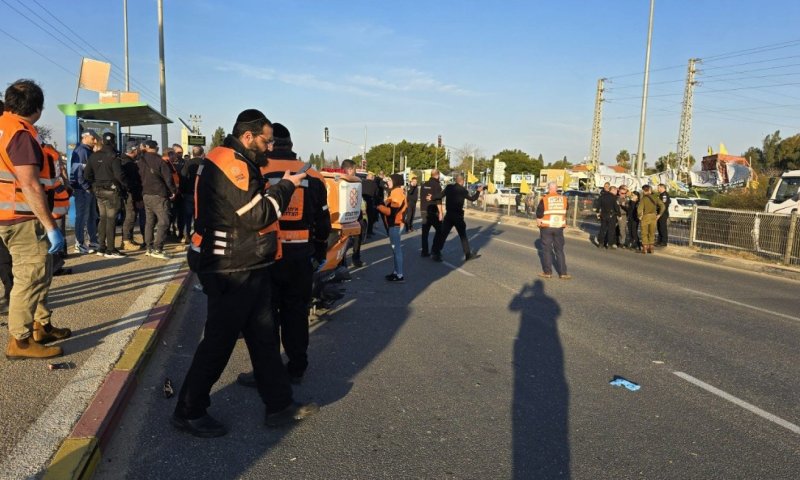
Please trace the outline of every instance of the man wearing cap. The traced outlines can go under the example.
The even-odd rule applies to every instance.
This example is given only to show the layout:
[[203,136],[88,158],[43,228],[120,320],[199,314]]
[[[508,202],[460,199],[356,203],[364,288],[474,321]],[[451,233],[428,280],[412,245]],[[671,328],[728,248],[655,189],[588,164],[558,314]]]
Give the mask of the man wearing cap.
[[[80,144],[73,150],[71,158],[70,181],[75,202],[75,237],[76,241],[75,248],[75,253],[94,253],[98,247],[97,228],[97,209],[96,196],[91,192],[91,187],[85,179],[84,172],[85,167],[96,143],[99,138],[94,131],[87,130],[82,133]],[[85,244],[85,234],[87,230],[89,235],[89,244]]]
[[167,259],[171,258],[164,252],[165,237],[169,227],[169,201],[175,198],[177,191],[177,187],[174,183],[171,171],[169,167],[158,154],[158,143],[152,140],[144,142],[143,152],[138,163],[140,176],[142,181],[142,193],[146,219],[145,228],[145,242],[147,249],[146,255],[160,259]]
[[259,169],[266,164],[266,155],[273,140],[272,124],[259,110],[249,109],[239,114],[232,130],[222,144],[209,152],[198,170],[195,194],[197,208],[195,232],[186,257],[191,269],[197,274],[207,298],[207,311],[205,329],[181,388],[171,423],[178,429],[200,437],[215,437],[227,434],[227,428],[208,414],[211,389],[223,373],[241,332],[248,348],[259,393],[266,407],[266,426],[275,427],[301,420],[317,411],[318,405],[294,403],[291,383],[281,357],[271,295],[270,267],[279,252],[278,220],[288,207],[295,189],[307,175],[285,173],[279,181],[267,187]]
[[84,171],[85,179],[90,185],[97,199],[100,217],[99,228],[99,247],[96,254],[109,258],[121,258],[125,256],[116,249],[115,237],[116,227],[116,218],[121,206],[121,192],[127,190],[127,183],[122,170],[121,161],[116,150],[116,137],[112,132],[103,133],[101,149],[90,156]]
[[145,223],[145,214],[143,206],[141,178],[137,163],[137,159],[139,154],[139,146],[135,143],[129,143],[126,147],[126,152],[121,158],[121,167],[127,183],[124,202],[125,216],[122,227],[122,249],[125,251],[137,251],[141,249],[141,245],[134,241],[133,233],[137,220],[139,225],[140,233],[144,239]]

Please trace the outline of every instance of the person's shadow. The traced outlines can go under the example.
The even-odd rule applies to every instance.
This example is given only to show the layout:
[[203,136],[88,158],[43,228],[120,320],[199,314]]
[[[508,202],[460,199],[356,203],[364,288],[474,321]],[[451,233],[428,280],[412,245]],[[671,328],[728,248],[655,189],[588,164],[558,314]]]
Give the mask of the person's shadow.
[[535,479],[570,478],[570,457],[568,423],[569,392],[564,374],[564,361],[562,348],[558,333],[557,323],[561,310],[557,302],[545,294],[543,281],[536,281],[532,284],[526,284],[509,305],[509,310],[520,312],[520,325],[514,349],[514,394],[512,419],[513,441],[513,479]]

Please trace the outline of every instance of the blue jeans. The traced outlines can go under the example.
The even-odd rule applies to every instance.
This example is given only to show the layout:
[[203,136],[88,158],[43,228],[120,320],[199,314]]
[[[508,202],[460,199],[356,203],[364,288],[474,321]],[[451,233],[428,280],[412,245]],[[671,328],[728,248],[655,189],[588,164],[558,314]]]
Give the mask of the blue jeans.
[[403,254],[401,242],[401,226],[394,226],[389,228],[389,236],[393,253],[394,267],[394,273],[399,276],[403,276]]
[[89,237],[89,242],[93,244],[98,244],[97,229],[97,222],[98,218],[96,198],[93,193],[83,190],[76,189],[73,194],[75,202],[75,236],[77,245],[85,245],[85,231],[88,231]]

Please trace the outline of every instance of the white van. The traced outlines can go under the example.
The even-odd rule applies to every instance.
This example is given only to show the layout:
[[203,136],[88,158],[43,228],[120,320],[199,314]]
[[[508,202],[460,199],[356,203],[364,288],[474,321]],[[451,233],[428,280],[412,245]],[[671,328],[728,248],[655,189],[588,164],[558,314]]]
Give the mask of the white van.
[[781,177],[775,178],[770,178],[770,182],[768,190],[768,201],[765,208],[765,212],[788,214],[800,210],[800,170],[792,170],[784,173]]

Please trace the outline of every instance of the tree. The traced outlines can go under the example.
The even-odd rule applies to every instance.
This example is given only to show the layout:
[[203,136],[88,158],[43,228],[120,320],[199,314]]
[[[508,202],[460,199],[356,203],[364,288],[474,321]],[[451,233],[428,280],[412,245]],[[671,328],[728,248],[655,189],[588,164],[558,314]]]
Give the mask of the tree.
[[222,145],[226,136],[225,130],[221,127],[218,127],[214,132],[212,136],[211,147],[212,148]]
[[538,176],[544,165],[537,160],[534,160],[525,152],[518,150],[510,150],[506,149],[492,156],[506,164],[505,171],[505,183],[510,185],[510,179],[512,174],[532,174]]
[[778,144],[775,157],[776,163],[774,166],[783,171],[787,170],[800,169],[800,134],[798,134],[783,140]]
[[781,142],[780,131],[778,130],[772,134],[768,135],[764,138],[762,151],[763,151],[765,167],[770,168],[777,167],[779,162],[778,155],[778,146]]
[[564,156],[562,160],[553,163],[547,166],[547,168],[556,169],[566,169],[572,167],[573,165],[568,161],[566,156]]
[[661,172],[677,168],[678,158],[676,153],[670,151],[667,155],[662,156],[658,158],[655,164],[655,167],[657,171]]
[[537,160],[543,167],[544,164],[543,155],[540,153]]
[[53,130],[51,126],[45,125],[37,125],[36,128],[40,141],[44,143],[50,144],[52,140],[53,136]]
[[626,169],[630,169],[631,163],[631,155],[627,150],[623,149],[617,154],[616,159],[617,165],[618,165]]
[[763,170],[767,168],[763,151],[759,148],[755,147],[751,147],[740,156],[748,159],[750,162],[752,167],[761,170]]

